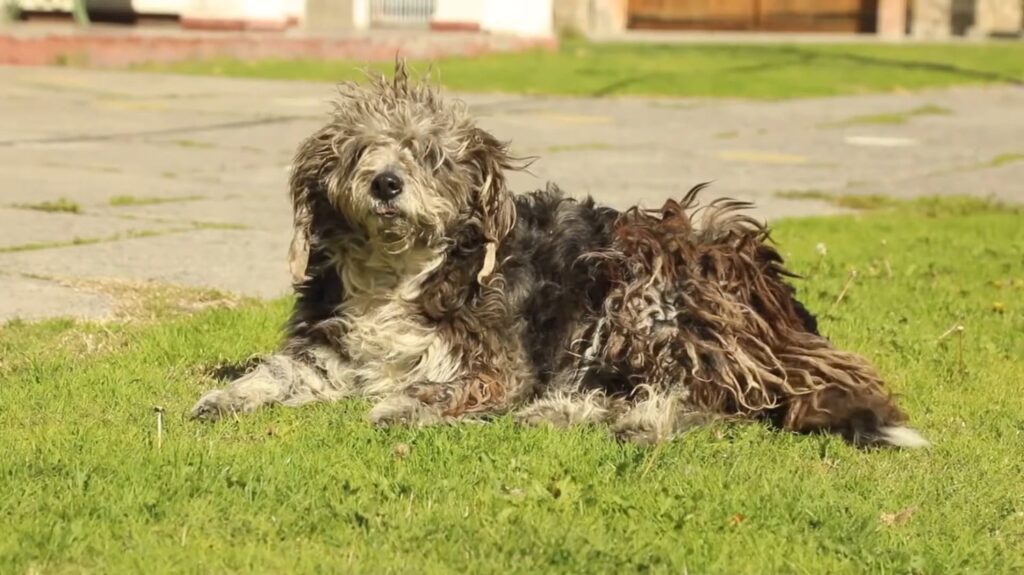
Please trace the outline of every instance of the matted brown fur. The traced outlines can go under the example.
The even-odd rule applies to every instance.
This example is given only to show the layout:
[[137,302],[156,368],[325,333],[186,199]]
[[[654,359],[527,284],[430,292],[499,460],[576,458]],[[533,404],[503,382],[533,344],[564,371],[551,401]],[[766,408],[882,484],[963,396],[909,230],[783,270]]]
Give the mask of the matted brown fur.
[[905,416],[893,405],[878,372],[862,357],[834,348],[827,339],[807,330],[804,317],[797,312],[793,291],[782,279],[790,275],[777,251],[770,245],[768,229],[741,212],[750,204],[728,199],[715,200],[703,208],[697,205],[698,185],[680,202],[668,200],[660,211],[629,209],[615,223],[613,248],[592,257],[600,258],[614,286],[605,300],[602,318],[591,336],[592,358],[635,382],[667,391],[678,386],[689,391],[689,401],[697,408],[715,413],[751,416],[773,415],[787,429],[806,431],[830,428],[852,438],[876,425],[861,420],[877,418],[894,425],[905,422]]

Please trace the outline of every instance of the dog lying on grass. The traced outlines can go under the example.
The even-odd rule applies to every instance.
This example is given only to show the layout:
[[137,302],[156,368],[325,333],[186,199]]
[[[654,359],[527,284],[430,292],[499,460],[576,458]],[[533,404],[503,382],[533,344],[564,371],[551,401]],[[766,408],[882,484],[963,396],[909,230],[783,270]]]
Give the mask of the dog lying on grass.
[[924,446],[927,442],[908,426],[874,368],[863,357],[837,349],[818,333],[815,318],[796,300],[780,255],[768,242],[768,230],[743,212],[750,204],[723,198],[698,206],[699,185],[679,201],[670,200],[659,210],[630,209],[623,212],[566,196],[556,188],[518,196],[506,189],[506,172],[524,167],[506,145],[476,125],[461,102],[445,102],[433,86],[411,80],[400,62],[391,81],[380,76],[365,85],[342,84],[330,121],[300,145],[290,178],[295,233],[289,253],[297,297],[282,348],[224,389],[205,394],[191,411],[200,420],[251,411],[267,404],[298,405],[362,395],[375,401],[368,418],[375,424],[429,425],[509,413],[523,423],[567,426],[605,422],[620,438],[645,443],[667,440],[707,417],[758,419],[795,432],[831,431],[858,445]]

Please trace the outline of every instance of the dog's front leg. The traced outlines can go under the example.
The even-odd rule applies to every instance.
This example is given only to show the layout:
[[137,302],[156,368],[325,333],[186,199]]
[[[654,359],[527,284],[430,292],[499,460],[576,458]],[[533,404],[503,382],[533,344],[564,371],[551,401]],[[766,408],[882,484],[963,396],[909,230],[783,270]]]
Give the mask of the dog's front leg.
[[402,424],[424,426],[450,422],[457,419],[478,418],[505,413],[520,400],[526,388],[522,379],[507,375],[503,376],[482,370],[467,373],[457,381],[440,383],[426,381],[405,386],[385,397],[373,407],[369,415],[370,421],[377,425]]
[[202,396],[191,410],[191,418],[206,420],[216,420],[225,415],[250,412],[264,405],[277,404],[296,406],[318,401],[333,401],[351,395],[353,391],[351,369],[337,354],[326,348],[316,348],[299,356],[276,354],[265,359],[256,367],[224,388],[211,391]]
[[385,397],[372,408],[368,417],[371,423],[381,426],[398,425],[424,426],[441,424],[455,419],[454,409],[460,394],[460,387],[456,384],[424,382],[412,385]]

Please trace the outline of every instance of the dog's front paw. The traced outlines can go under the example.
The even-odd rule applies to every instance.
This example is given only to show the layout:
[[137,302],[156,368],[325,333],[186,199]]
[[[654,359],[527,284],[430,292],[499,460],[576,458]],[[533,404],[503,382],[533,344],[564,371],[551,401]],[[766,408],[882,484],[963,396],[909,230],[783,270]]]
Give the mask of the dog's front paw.
[[520,424],[531,426],[550,426],[556,428],[566,428],[574,426],[605,421],[612,415],[609,401],[601,395],[591,394],[587,395],[556,395],[536,401],[528,405],[515,414],[515,421]]
[[371,423],[377,426],[385,427],[393,425],[404,425],[425,426],[443,423],[444,419],[436,407],[427,404],[414,397],[410,397],[406,395],[396,395],[386,398],[378,403],[371,409],[368,418]]
[[224,390],[213,390],[202,396],[192,408],[189,415],[191,419],[206,421],[215,421],[219,419],[223,416],[232,412],[231,404],[229,394]]
[[713,421],[713,416],[704,412],[679,410],[657,401],[647,402],[628,411],[613,424],[611,430],[618,440],[643,445],[654,445],[669,441],[679,436],[688,430],[698,426],[705,425]]
[[671,435],[665,432],[665,430],[659,426],[647,421],[634,421],[627,423],[620,422],[612,426],[612,432],[619,441],[632,443],[643,446],[654,445],[667,441],[671,439]]

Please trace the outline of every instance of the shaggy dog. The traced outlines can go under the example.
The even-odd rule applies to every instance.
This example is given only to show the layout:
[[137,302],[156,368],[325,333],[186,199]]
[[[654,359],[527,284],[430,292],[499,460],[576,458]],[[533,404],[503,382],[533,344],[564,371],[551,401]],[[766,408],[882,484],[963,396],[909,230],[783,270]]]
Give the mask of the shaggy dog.
[[411,80],[400,62],[393,79],[375,78],[368,85],[342,84],[330,122],[300,145],[290,178],[295,230],[290,255],[297,297],[282,348],[228,387],[203,395],[191,413],[201,420],[250,411],[267,404],[298,405],[362,395],[375,401],[368,418],[372,423],[425,425],[510,413],[520,422],[561,426],[606,422],[620,438],[646,443],[666,440],[707,417],[758,419],[787,430],[836,432],[855,444],[926,445],[892,401],[875,369],[860,356],[833,348],[785,280],[789,275],[765,228],[741,212],[748,204],[724,198],[698,208],[698,187],[659,210],[633,208],[623,212],[563,195],[556,187],[517,197],[506,188],[506,172],[524,167],[506,145],[476,126],[462,103],[443,101],[433,86]]

